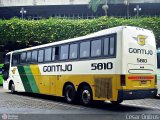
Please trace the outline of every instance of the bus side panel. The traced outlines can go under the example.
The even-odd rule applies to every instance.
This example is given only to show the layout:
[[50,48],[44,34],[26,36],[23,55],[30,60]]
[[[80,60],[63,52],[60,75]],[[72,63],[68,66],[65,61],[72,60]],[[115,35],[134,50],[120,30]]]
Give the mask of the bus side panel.
[[37,86],[39,90],[39,93],[44,94],[55,95],[56,93],[56,84],[57,76],[55,75],[43,75],[40,73],[39,66],[37,65],[30,65],[30,66],[32,73],[33,76],[35,80]]
[[93,99],[96,100],[115,100],[116,102],[117,98],[118,91],[117,88],[117,79],[119,79],[119,75],[107,74],[109,75],[100,75],[96,74],[94,75],[90,74],[92,75],[61,75],[59,79],[58,81],[57,79],[57,87],[56,85],[57,90],[56,95],[58,96],[62,96],[63,87],[66,82],[71,82],[74,86],[77,92],[77,90],[79,85],[84,82],[89,84],[92,90],[93,94]]

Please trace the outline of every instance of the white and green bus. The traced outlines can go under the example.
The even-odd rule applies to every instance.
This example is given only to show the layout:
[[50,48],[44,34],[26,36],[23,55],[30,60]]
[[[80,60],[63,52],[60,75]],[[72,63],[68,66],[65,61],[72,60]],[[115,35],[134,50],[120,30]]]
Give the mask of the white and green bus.
[[99,31],[85,36],[37,46],[19,50],[17,50],[7,53],[5,62],[4,67],[5,68],[4,75],[4,81],[3,85],[5,89],[9,89],[14,93],[15,91],[20,92],[28,92],[51,95],[64,97],[68,103],[71,103],[78,99],[82,104],[86,105],[90,104],[94,100],[99,100],[103,101],[107,100],[113,103],[120,103],[124,100],[141,99],[146,98],[150,98],[154,97],[157,93],[156,84],[156,72],[157,68],[156,49],[155,37],[152,31],[136,27],[126,26],[119,26],[117,27],[111,28]]

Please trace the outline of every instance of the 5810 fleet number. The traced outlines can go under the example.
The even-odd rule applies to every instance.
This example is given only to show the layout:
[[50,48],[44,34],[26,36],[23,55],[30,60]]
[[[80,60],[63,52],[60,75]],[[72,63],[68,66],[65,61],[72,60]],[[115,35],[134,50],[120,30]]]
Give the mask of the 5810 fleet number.
[[113,69],[113,63],[111,62],[107,62],[109,63],[92,63],[91,66],[91,70],[104,70]]

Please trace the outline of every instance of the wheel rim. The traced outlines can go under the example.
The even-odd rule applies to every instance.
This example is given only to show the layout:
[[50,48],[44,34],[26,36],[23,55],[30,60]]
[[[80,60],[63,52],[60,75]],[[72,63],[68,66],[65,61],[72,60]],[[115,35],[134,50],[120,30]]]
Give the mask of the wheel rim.
[[91,99],[91,95],[89,91],[88,90],[84,90],[82,93],[82,100],[84,104],[88,104],[89,103]]
[[67,101],[71,102],[72,101],[74,96],[72,90],[70,89],[69,88],[66,92],[66,97]]

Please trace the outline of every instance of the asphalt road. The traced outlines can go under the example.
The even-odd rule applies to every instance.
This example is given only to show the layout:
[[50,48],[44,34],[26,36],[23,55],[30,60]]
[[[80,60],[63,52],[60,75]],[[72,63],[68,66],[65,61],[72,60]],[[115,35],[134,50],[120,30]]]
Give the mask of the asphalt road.
[[117,106],[115,106],[108,102],[102,103],[98,102],[91,106],[87,107],[81,105],[77,105],[69,104],[65,103],[64,99],[62,98],[50,96],[34,94],[24,93],[20,93],[12,94],[8,91],[4,90],[0,86],[0,120],[53,120],[104,120],[135,120],[139,119],[148,120],[160,120],[160,98],[152,99],[134,100],[128,101],[124,101],[121,105]]

